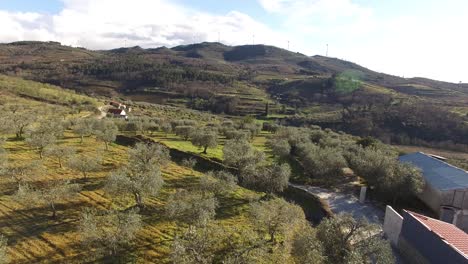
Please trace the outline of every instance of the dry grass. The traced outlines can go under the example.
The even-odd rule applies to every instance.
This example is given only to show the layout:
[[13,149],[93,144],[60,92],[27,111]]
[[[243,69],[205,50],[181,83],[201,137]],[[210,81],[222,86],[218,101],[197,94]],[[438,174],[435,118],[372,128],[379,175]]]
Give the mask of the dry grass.
[[[93,138],[86,138],[83,144],[79,143],[79,138],[68,132],[59,143],[76,148],[80,152],[90,154],[103,153],[103,166],[101,170],[95,173],[91,173],[86,181],[82,180],[80,174],[67,168],[60,169],[56,161],[45,158],[43,164],[40,175],[32,177],[31,181],[38,182],[52,181],[59,179],[68,179],[82,184],[83,188],[79,195],[72,199],[61,202],[58,206],[58,219],[51,219],[48,208],[37,208],[16,202],[12,197],[16,189],[16,183],[9,177],[2,177],[0,181],[1,194],[0,199],[0,232],[8,238],[8,254],[12,263],[82,263],[92,254],[81,246],[77,227],[80,208],[87,206],[91,206],[103,209],[120,208],[133,205],[133,200],[129,198],[112,201],[104,192],[102,188],[105,177],[113,170],[125,163],[127,158],[126,147],[113,144],[108,151],[104,151],[104,145]],[[146,200],[147,208],[141,212],[145,223],[144,228],[139,232],[133,248],[128,250],[128,254],[134,256],[138,263],[168,263],[173,236],[180,230],[175,223],[164,218],[164,205],[168,196],[178,188],[187,188],[196,184],[200,173],[180,166],[172,162],[163,168],[163,176],[166,184],[158,196]],[[217,217],[220,223],[227,226],[239,226],[248,225],[246,214],[249,200],[258,199],[258,194],[238,187],[238,190],[220,199],[220,206],[217,213]],[[23,141],[7,140],[5,147],[9,153],[9,158],[13,164],[22,164],[38,160],[39,156],[35,150],[31,150]]]

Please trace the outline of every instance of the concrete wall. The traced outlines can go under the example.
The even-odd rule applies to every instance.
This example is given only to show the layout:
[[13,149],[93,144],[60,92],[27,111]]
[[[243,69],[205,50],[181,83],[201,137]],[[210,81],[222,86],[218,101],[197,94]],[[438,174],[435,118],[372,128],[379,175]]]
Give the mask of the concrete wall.
[[400,253],[404,258],[406,262],[404,263],[419,264],[427,264],[431,263],[431,262],[427,260],[424,256],[420,254],[421,253],[403,238],[405,237],[400,237],[398,244],[398,248]]
[[402,216],[397,213],[392,207],[387,205],[386,208],[384,223],[383,229],[386,236],[392,244],[393,246],[397,246],[402,226],[403,220]]
[[468,210],[460,210],[456,216],[453,224],[467,233],[468,233]]
[[428,206],[439,216],[440,214],[440,207],[442,203],[442,193],[434,188],[429,184],[428,185],[427,181],[421,194],[419,194],[419,198]]
[[421,223],[405,211],[402,215],[404,219],[400,235],[399,247],[401,252],[407,260],[412,260],[408,263],[430,263],[437,264],[441,263],[460,264],[466,264],[468,260],[463,254],[459,252],[447,243],[431,230],[428,229]]

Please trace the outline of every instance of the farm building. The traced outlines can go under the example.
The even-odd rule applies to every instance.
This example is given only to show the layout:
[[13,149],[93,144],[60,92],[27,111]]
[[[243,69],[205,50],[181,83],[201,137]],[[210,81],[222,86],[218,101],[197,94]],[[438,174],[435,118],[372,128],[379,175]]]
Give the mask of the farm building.
[[123,109],[109,109],[108,112],[112,117],[123,118],[127,119],[127,114],[125,110]]
[[115,101],[112,101],[108,104],[114,107],[119,109],[123,109],[125,110],[127,108],[126,105],[123,104]]
[[461,264],[468,263],[468,235],[463,231],[452,224],[448,223],[406,210],[403,210],[402,215],[395,212],[391,207],[387,206],[384,225],[384,232],[393,245],[397,247],[402,255],[408,263],[446,263]]
[[446,222],[452,223],[466,232],[468,232],[468,172],[447,163],[433,156],[420,152],[404,155],[399,158],[400,162],[410,163],[421,169],[425,182],[425,186],[423,191],[418,197],[435,212],[438,214],[440,219]]

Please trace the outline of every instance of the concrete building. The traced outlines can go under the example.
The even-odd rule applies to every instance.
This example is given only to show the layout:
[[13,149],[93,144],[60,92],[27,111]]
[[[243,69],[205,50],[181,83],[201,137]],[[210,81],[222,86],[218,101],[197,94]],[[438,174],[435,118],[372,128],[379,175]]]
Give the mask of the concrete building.
[[447,163],[442,160],[430,155],[420,152],[404,155],[399,158],[400,162],[409,163],[421,169],[425,182],[425,186],[423,191],[418,197],[434,211],[438,215],[440,220],[453,224],[468,233],[468,172]]
[[128,119],[127,114],[124,109],[110,109],[109,108],[108,113],[112,115],[112,117],[121,118],[123,118]]
[[468,234],[458,228],[452,224],[448,223],[409,211],[404,210],[401,216],[390,207],[388,205],[384,223],[384,233],[391,242],[399,251],[402,256],[406,259],[407,263],[426,264],[439,264],[443,263],[458,264],[464,264],[468,263]]

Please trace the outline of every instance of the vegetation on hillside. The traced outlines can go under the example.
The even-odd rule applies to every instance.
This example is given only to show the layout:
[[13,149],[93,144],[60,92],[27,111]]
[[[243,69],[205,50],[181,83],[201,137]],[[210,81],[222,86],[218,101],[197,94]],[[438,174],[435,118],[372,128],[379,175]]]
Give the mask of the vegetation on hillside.
[[[77,116],[67,104],[52,105],[51,101],[34,98],[23,99],[21,94],[12,91],[8,99],[23,103],[23,107],[16,108],[12,115],[38,112],[21,127],[22,133],[10,128],[8,114],[0,118],[2,141],[0,151],[0,184],[2,188],[0,199],[0,261],[15,263],[43,262],[60,263],[104,262],[203,263],[270,263],[274,262],[295,263],[314,261],[333,263],[333,258],[325,254],[324,246],[306,219],[302,208],[278,197],[287,186],[291,171],[287,164],[277,165],[264,152],[267,148],[261,131],[263,126],[252,117],[239,120],[211,119],[209,115],[199,119],[177,119],[143,116],[126,121],[115,119],[97,119],[91,115]],[[150,140],[169,136],[178,139],[199,150],[190,157],[209,154],[220,147],[219,160],[234,167],[223,166],[225,170],[202,172],[175,163],[165,146]],[[393,258],[385,247],[365,247],[370,251],[358,251],[359,258],[370,259],[376,254],[388,257],[382,263],[392,263]],[[118,134],[147,140],[135,145],[124,146],[116,143]],[[144,105],[134,113],[142,113],[155,110]],[[346,242],[346,250],[354,248],[354,243]],[[36,112],[50,107],[52,111]],[[180,134],[181,127],[189,127]],[[170,111],[174,110],[162,108],[157,110]],[[305,239],[303,233],[312,235]],[[268,129],[274,131],[274,125]]]

